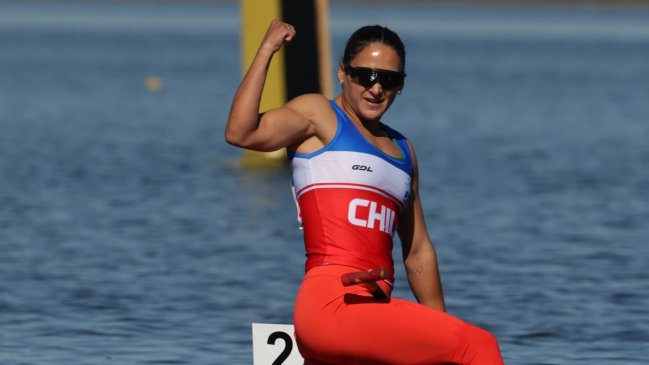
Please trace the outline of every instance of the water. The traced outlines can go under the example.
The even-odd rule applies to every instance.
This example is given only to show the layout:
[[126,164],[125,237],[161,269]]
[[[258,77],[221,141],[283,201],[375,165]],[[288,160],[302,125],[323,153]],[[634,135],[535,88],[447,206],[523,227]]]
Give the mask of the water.
[[[238,11],[235,5],[19,4],[0,4],[0,364],[251,364],[251,322],[291,322],[292,302],[302,275],[303,250],[285,170],[245,170],[237,167],[241,152],[223,143],[222,132],[232,94],[239,82]],[[649,11],[641,9],[555,7],[532,8],[347,5],[334,1],[330,12],[336,58],[348,33],[364,23],[384,23],[400,32],[409,49],[407,88],[384,120],[411,137],[420,159],[421,193],[431,235],[436,241],[449,312],[487,328],[498,336],[507,364],[645,364],[649,358],[649,282],[647,238],[649,234],[649,122]],[[156,75],[165,80],[162,92],[147,92],[144,79]],[[399,264],[395,295],[411,298]]]

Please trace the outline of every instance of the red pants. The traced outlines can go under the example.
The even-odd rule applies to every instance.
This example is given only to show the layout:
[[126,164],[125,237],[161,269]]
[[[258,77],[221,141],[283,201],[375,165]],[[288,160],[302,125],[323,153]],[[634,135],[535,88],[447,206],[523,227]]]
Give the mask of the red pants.
[[306,274],[296,300],[294,315],[295,332],[299,349],[307,364],[343,364],[347,365],[414,364],[428,365],[453,363],[486,365],[503,364],[496,339],[491,333],[443,312],[409,301],[394,298],[384,301],[375,301],[367,289],[360,285],[343,288],[340,278],[343,273],[358,271],[358,269],[337,265],[315,267]]

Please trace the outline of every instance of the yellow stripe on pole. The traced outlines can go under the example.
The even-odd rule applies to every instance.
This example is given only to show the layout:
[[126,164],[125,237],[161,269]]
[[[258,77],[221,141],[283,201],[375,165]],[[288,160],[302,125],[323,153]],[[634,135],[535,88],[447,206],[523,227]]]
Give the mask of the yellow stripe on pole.
[[[280,0],[240,0],[242,53],[242,73],[246,72],[253,60],[269,25],[272,20],[282,18]],[[286,93],[284,63],[284,53],[281,49],[273,58],[269,68],[260,106],[260,111],[265,111],[282,106],[286,103]],[[283,149],[275,152],[264,152],[246,151],[242,163],[245,167],[260,167],[284,165],[285,157],[285,151]]]
[[[282,19],[280,0],[241,0],[241,5],[242,23],[241,34],[243,55],[242,70],[243,74],[247,71],[255,56],[267,29],[270,23],[274,19]],[[262,112],[270,109],[280,107],[286,103],[285,73],[284,70],[284,53],[281,49],[273,58],[268,72],[265,86],[260,108]]]
[[[240,0],[241,16],[242,72],[246,73],[253,60],[269,24],[274,19],[284,20],[296,26],[298,34],[292,43],[275,54],[269,68],[260,105],[261,112],[283,106],[289,99],[305,93],[319,92],[332,99],[334,91],[332,86],[330,42],[328,12],[328,0]],[[270,153],[246,152],[242,165],[252,167],[285,165],[285,149]]]

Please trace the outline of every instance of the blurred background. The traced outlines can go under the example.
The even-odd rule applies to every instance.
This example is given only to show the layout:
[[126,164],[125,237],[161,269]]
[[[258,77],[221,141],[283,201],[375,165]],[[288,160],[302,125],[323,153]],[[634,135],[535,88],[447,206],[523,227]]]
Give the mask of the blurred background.
[[[0,2],[0,364],[252,364],[251,322],[290,323],[294,298],[303,273],[304,253],[290,190],[290,172],[285,168],[241,168],[242,151],[226,145],[222,135],[231,99],[241,78],[240,13],[237,1],[4,1]],[[385,24],[400,34],[408,51],[406,87],[383,121],[411,137],[420,161],[422,198],[430,233],[436,243],[449,312],[491,330],[499,339],[506,364],[645,364],[649,356],[649,241],[649,8],[646,1],[453,2],[329,1],[333,66],[351,32],[364,24]],[[394,250],[397,263],[396,296],[413,299],[404,278],[398,242]]]

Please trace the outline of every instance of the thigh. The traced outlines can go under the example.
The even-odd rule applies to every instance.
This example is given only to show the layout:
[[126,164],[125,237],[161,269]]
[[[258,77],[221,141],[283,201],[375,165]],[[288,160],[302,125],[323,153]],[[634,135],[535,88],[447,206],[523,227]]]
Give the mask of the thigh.
[[395,298],[384,301],[374,300],[369,293],[361,287],[345,288],[340,284],[340,273],[326,275],[322,269],[319,274],[306,278],[300,290],[296,304],[294,320],[298,345],[303,356],[307,359],[315,359],[333,364],[429,364],[451,362],[464,340],[464,334],[469,324],[446,313],[412,302]]
[[468,323],[445,313],[416,303],[395,298],[386,303],[368,302],[364,303],[347,295],[345,306],[340,312],[340,320],[337,333],[338,342],[348,344],[342,350],[361,359],[368,359],[358,363],[395,364],[430,364],[450,362],[454,359],[457,349],[461,346]]

